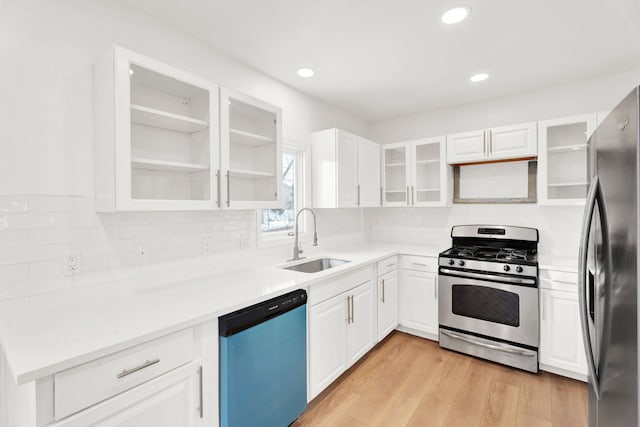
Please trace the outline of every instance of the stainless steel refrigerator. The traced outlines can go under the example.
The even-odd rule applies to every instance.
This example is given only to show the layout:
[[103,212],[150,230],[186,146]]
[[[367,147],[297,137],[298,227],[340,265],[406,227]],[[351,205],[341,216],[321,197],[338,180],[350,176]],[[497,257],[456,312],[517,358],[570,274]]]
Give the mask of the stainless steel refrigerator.
[[589,427],[638,427],[638,322],[637,317],[638,297],[637,286],[638,282],[639,180],[639,88],[636,88],[611,112],[590,138],[591,168],[591,183],[585,206],[579,257],[579,290],[581,318],[589,375]]

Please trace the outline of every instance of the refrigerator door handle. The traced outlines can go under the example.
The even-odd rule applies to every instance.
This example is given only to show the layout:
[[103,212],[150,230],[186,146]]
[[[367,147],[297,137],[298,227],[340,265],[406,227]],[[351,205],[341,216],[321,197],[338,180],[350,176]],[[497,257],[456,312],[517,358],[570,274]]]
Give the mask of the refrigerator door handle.
[[596,371],[595,360],[593,352],[593,345],[589,331],[588,320],[587,289],[586,279],[587,269],[588,248],[590,236],[591,225],[597,201],[597,196],[599,189],[599,178],[595,176],[588,192],[583,219],[579,251],[578,277],[579,293],[580,318],[587,362],[591,383],[598,400],[601,395],[599,379]]

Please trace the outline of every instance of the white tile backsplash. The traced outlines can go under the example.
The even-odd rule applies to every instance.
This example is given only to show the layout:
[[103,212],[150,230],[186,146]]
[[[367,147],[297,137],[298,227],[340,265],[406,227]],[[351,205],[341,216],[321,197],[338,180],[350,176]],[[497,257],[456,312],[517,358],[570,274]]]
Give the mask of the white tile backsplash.
[[[93,198],[84,196],[26,195],[0,195],[0,317],[78,302],[139,287],[153,286],[140,278],[157,269],[164,271],[158,281],[164,283],[172,277],[179,279],[185,277],[183,261],[202,259],[202,238],[211,238],[211,254],[225,257],[235,252],[256,249],[256,211],[168,212],[140,212],[109,214],[95,213]],[[321,243],[332,236],[348,234],[364,234],[363,210],[355,209],[318,210],[318,230]],[[71,276],[63,276],[63,251],[78,250],[81,255],[81,272]],[[292,237],[274,244],[274,249],[288,255],[292,244]]]

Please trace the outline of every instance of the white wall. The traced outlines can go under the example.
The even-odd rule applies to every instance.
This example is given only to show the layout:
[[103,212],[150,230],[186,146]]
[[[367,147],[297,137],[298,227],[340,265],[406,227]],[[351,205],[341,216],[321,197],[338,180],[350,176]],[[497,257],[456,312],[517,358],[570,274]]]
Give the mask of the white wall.
[[[216,82],[282,107],[284,139],[306,144],[311,132],[330,127],[340,127],[362,135],[366,130],[366,122],[324,104],[224,56],[192,38],[111,0],[2,0],[0,4],[0,215],[0,316],[80,301],[109,294],[112,290],[110,284],[115,278],[134,277],[142,266],[195,257],[201,253],[201,239],[208,236],[214,239],[214,252],[226,252],[256,247],[255,212],[200,212],[96,214],[94,210],[94,180],[92,128],[92,63],[114,43],[187,70]],[[319,214],[321,238],[342,233],[344,229],[360,231],[361,215],[337,213]],[[62,275],[62,253],[66,250],[81,250],[83,272],[76,277]]]
[[[495,99],[442,109],[427,111],[421,113],[374,123],[369,127],[369,137],[381,143],[385,143],[437,136],[486,128],[556,118],[579,114],[590,113],[610,110],[636,86],[640,85],[640,69],[626,73],[610,75],[598,78]],[[489,79],[484,84],[492,84]]]

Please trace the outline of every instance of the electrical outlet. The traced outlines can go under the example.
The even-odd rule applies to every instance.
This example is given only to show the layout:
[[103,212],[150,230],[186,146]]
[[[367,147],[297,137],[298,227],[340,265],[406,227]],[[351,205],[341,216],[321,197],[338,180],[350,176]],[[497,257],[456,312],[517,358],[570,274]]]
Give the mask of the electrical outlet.
[[202,241],[202,255],[211,255],[213,243],[211,238],[203,238]]
[[68,251],[63,251],[63,269],[64,275],[72,275],[77,274],[81,272],[81,256],[80,251],[76,250],[72,250]]

